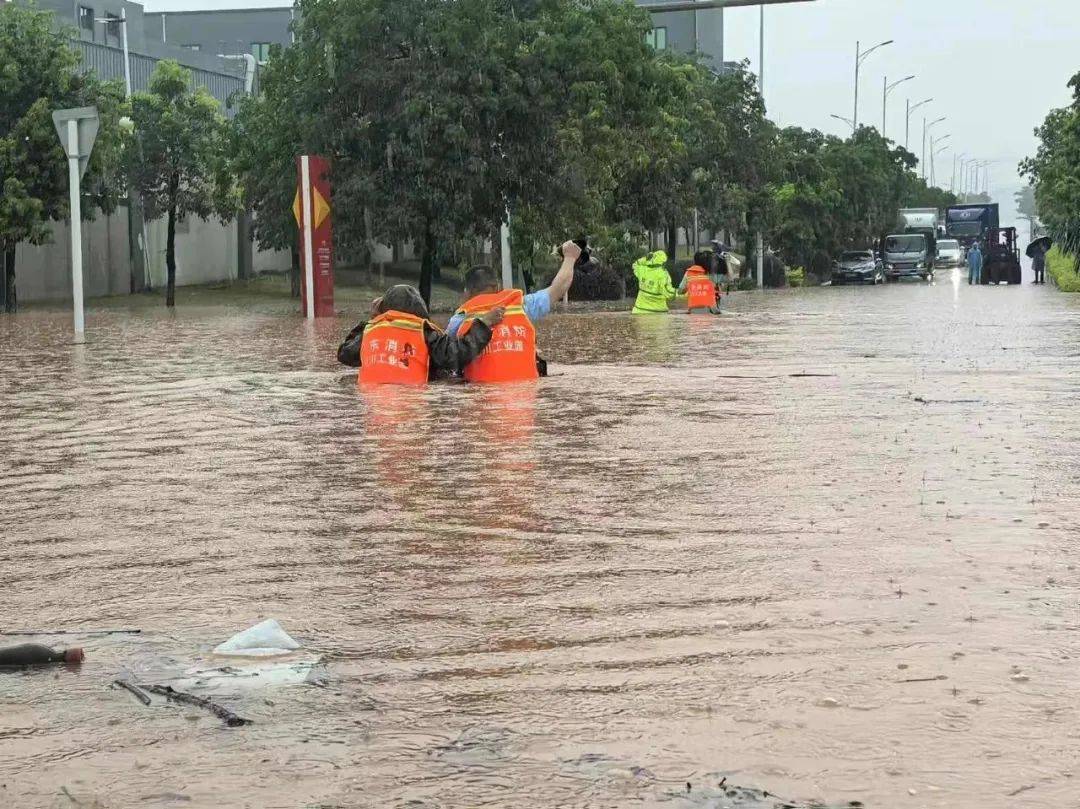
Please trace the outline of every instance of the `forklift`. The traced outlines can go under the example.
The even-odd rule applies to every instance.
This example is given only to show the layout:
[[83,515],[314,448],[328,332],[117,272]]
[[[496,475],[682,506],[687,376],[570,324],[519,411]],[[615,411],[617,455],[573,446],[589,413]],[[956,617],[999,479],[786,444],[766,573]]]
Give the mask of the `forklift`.
[[995,228],[987,231],[984,254],[984,261],[981,278],[981,284],[1021,284],[1021,266],[1017,231],[1015,227]]

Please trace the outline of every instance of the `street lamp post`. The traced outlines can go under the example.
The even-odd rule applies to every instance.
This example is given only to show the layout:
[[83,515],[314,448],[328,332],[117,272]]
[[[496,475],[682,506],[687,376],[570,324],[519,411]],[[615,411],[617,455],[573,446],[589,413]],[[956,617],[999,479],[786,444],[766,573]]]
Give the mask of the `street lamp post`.
[[922,157],[920,165],[922,172],[923,180],[927,178],[925,162],[926,162],[926,156],[927,136],[929,131],[937,124],[947,119],[947,116],[943,116],[927,124],[927,120],[924,116],[923,138],[922,147]]
[[882,123],[882,127],[881,131],[882,137],[886,137],[887,111],[887,100],[890,93],[899,85],[914,79],[916,75],[910,75],[889,85],[887,77],[883,77],[883,100]]
[[130,69],[130,61],[128,39],[126,8],[122,8],[120,14],[119,18],[112,17],[100,18],[95,18],[95,22],[106,24],[106,26],[115,24],[119,26],[121,30],[124,75],[125,83],[125,97],[130,100],[132,92]]
[[966,157],[959,160],[959,169],[957,177],[957,185],[956,190],[962,198],[966,196],[968,178],[971,164],[978,160],[973,157]]
[[844,116],[834,114],[830,114],[831,118],[841,121],[850,126],[854,129],[854,121],[851,119]]
[[958,164],[966,155],[966,153],[954,153],[953,165],[953,169],[950,184],[950,191],[954,193],[956,192],[957,174]]
[[938,138],[931,138],[930,159],[930,180],[931,184],[936,186],[936,164],[935,159],[936,155],[948,148],[947,146],[939,148],[939,145],[950,138],[952,134],[947,134]]
[[907,109],[905,129],[905,149],[909,149],[910,127],[910,123],[911,115],[919,108],[933,101],[933,98],[926,99],[911,106],[910,97],[907,101]]
[[[130,282],[130,289],[133,293],[145,289],[147,273],[146,262],[147,234],[141,198],[129,187],[128,198],[129,256],[131,261]],[[121,8],[120,18],[95,18],[95,21],[109,25],[117,24],[121,31],[121,36],[125,90],[125,98],[130,101],[132,94],[132,88],[126,8]],[[139,142],[141,149],[141,138]]]
[[861,42],[857,40],[855,67],[854,107],[853,122],[853,134],[857,132],[858,124],[858,105],[859,83],[859,73],[862,62],[872,53],[877,50],[894,42],[894,40],[887,40],[865,51],[861,51]]

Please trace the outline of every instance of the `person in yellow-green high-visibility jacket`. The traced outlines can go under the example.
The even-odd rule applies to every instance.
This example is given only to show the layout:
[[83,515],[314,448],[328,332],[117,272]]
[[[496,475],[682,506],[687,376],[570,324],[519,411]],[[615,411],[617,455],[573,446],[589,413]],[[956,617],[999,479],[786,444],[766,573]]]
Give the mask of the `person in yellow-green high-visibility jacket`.
[[674,287],[666,267],[667,257],[665,251],[659,250],[635,261],[633,269],[638,282],[639,292],[632,311],[636,314],[657,313],[668,313],[668,301],[677,297],[678,293]]

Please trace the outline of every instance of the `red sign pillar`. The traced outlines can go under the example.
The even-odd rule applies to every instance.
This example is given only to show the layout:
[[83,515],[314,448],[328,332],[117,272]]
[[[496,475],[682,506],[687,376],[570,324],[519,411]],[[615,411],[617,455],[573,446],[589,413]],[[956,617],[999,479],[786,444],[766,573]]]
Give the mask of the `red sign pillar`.
[[329,164],[326,158],[304,155],[297,158],[298,186],[293,208],[300,230],[301,282],[301,307],[305,318],[334,317],[332,223],[330,202],[331,190],[328,176]]

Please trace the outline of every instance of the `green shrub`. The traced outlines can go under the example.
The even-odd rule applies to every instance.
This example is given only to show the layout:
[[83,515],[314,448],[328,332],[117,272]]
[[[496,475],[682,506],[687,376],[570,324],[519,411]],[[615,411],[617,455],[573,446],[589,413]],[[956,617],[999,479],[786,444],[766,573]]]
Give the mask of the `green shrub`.
[[788,270],[786,274],[786,278],[788,286],[795,287],[801,287],[806,285],[806,275],[803,267],[797,267]]
[[575,301],[620,300],[624,297],[624,285],[622,274],[614,268],[606,264],[591,264],[576,270],[573,282],[569,294],[570,299]]
[[1056,245],[1046,256],[1046,265],[1047,273],[1060,290],[1067,292],[1080,292],[1080,275],[1077,271],[1077,263],[1076,258],[1063,252]]
[[737,291],[746,291],[753,290],[757,288],[756,280],[752,277],[745,277],[739,279],[736,285]]

